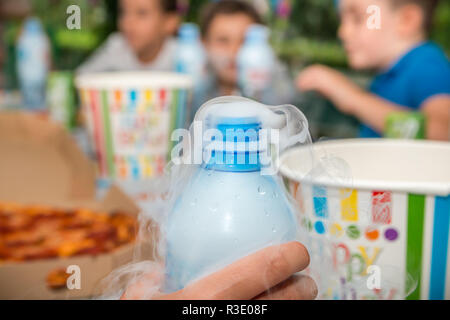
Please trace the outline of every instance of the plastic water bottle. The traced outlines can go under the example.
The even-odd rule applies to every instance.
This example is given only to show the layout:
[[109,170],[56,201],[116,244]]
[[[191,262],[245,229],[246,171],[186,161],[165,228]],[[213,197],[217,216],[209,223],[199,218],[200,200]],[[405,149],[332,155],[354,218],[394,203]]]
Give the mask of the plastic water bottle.
[[266,89],[270,86],[275,63],[275,56],[271,47],[268,41],[269,37],[269,30],[265,27],[261,25],[251,25],[246,34],[245,42],[238,54],[237,62],[238,66],[238,82],[243,94],[247,97],[259,100],[261,100]]
[[[272,155],[265,153],[270,146],[262,142],[262,132],[274,127],[281,128],[288,120],[285,115],[260,104],[244,98],[226,97],[212,100],[200,109],[195,119],[203,124],[203,129],[216,133],[210,141],[206,140],[202,142],[203,160],[201,165],[189,165],[191,175],[175,200],[163,229],[166,236],[165,292],[173,292],[183,288],[192,281],[218,270],[235,261],[270,245],[280,244],[295,240],[297,235],[297,223],[295,211],[286,194],[280,178],[276,175],[264,175]],[[308,134],[307,125],[295,131],[292,126],[287,125],[280,131],[284,141],[300,141]],[[290,137],[286,136],[283,131],[289,132]]]
[[178,48],[176,58],[176,71],[191,76],[194,82],[194,88],[192,104],[192,110],[187,115],[183,115],[183,119],[187,116],[190,122],[193,116],[200,106],[204,97],[204,92],[206,72],[206,54],[201,42],[198,28],[195,24],[187,23],[182,25],[179,31]]
[[23,31],[18,40],[17,47],[17,68],[19,81],[23,99],[23,104],[27,109],[36,110],[41,110],[45,109],[46,97],[46,85],[49,68],[49,62],[50,50],[49,41],[38,19],[34,18],[30,18],[25,21]]

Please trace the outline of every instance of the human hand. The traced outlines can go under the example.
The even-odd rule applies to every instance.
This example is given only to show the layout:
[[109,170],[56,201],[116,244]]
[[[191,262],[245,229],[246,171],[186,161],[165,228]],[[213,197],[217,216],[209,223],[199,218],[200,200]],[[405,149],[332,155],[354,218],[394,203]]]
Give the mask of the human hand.
[[158,292],[150,296],[145,292],[151,287],[158,283],[160,288],[164,277],[162,272],[154,272],[147,275],[126,290],[121,299],[126,300],[144,299],[173,300],[249,300],[253,299],[260,300],[311,300],[317,296],[317,288],[315,283],[310,277],[294,274],[303,270],[309,265],[309,255],[305,247],[298,242],[291,242],[283,245],[269,247],[248,256],[232,264],[217,272],[198,281],[175,293],[165,294]]
[[355,112],[352,101],[357,99],[357,95],[361,93],[361,89],[341,73],[331,68],[321,65],[313,65],[302,71],[297,78],[296,83],[298,88],[303,91],[308,91],[313,90],[318,92],[334,103],[342,112],[351,114]]

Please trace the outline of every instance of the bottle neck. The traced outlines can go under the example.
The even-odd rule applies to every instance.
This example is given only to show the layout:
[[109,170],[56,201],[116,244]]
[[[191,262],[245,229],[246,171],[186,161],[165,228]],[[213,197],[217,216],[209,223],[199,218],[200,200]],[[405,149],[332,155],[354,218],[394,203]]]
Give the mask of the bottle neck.
[[204,150],[205,155],[202,167],[209,170],[232,172],[250,172],[261,171],[262,166],[260,161],[261,147],[259,144],[259,134],[261,127],[260,123],[251,123],[247,124],[218,124],[217,129],[218,137],[214,137]]
[[251,38],[246,40],[246,45],[258,45],[262,46],[267,45],[267,43],[266,39],[258,38]]

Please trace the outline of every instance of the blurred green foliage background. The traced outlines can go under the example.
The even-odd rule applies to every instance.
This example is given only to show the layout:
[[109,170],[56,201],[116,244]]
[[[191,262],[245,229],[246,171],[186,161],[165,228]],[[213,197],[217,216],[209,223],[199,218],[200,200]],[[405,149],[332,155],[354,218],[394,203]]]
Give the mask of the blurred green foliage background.
[[[282,58],[288,62],[305,64],[314,63],[323,63],[338,67],[346,67],[345,55],[336,37],[338,22],[338,17],[333,0],[291,0],[292,12],[286,23],[281,23],[275,14],[268,15],[268,23],[278,38],[274,43],[275,48]],[[69,5],[73,4],[73,0],[30,0],[35,14],[41,18],[45,25],[52,42],[53,52],[53,64],[55,69],[73,69],[103,41],[109,33],[117,29],[117,23],[118,7],[117,0],[79,0],[75,3],[81,7],[82,15],[82,30],[67,30],[65,22],[67,17],[66,10]],[[450,55],[450,38],[447,34],[450,30],[450,1],[442,1],[436,13],[432,39],[438,42]],[[197,22],[202,7],[211,0],[188,0],[180,2],[188,4],[188,9],[184,14],[185,20]],[[20,27],[20,20],[8,21],[4,37],[9,47],[13,49]]]
[[[268,25],[272,31],[272,43],[279,57],[289,66],[293,76],[306,66],[313,63],[322,63],[339,69],[362,85],[366,85],[372,75],[368,73],[357,73],[348,69],[345,54],[336,35],[339,22],[334,0],[248,0],[260,4],[265,2],[267,8],[272,2],[272,9],[265,16]],[[66,10],[69,5],[74,4],[73,0],[30,0],[34,14],[42,19],[52,43],[52,65],[54,70],[73,70],[97,48],[110,33],[117,30],[118,0],[77,0],[76,4],[81,7],[82,17],[82,30],[67,30],[66,25],[67,14]],[[313,124],[312,128],[314,136],[350,137],[355,135],[358,125],[356,119],[340,114],[333,106],[319,96],[309,92],[298,100],[298,104]],[[3,22],[3,42],[6,46],[7,60],[4,65],[5,87],[10,89],[18,87],[15,72],[15,43],[19,35],[21,24],[20,19],[8,19]],[[436,13],[431,38],[443,47],[446,52],[450,55],[450,1],[442,1]],[[198,22],[202,7],[211,0],[179,0],[181,13],[186,21]],[[290,3],[290,14],[286,17],[273,10],[273,3],[278,1],[286,1]]]

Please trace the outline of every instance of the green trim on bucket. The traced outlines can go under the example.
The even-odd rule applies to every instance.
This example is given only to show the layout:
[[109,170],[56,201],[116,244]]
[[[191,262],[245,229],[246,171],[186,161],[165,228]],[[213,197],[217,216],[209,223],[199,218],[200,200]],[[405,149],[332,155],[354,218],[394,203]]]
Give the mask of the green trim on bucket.
[[408,290],[408,274],[412,276],[417,282],[417,287],[407,298],[407,300],[420,300],[421,284],[421,269],[423,249],[423,244],[425,208],[425,195],[408,194],[408,199],[407,233],[407,252],[406,261],[405,290]]
[[168,161],[172,160],[171,159],[171,152],[177,142],[171,140],[171,136],[174,130],[177,129],[177,119],[178,119],[177,115],[179,111],[178,109],[179,105],[178,102],[179,94],[179,90],[176,89],[171,92],[172,97],[170,115],[170,130],[168,134],[168,139],[169,139],[168,143],[169,147],[168,152],[166,156]]
[[112,134],[111,127],[111,122],[109,109],[108,96],[108,91],[103,90],[101,94],[102,98],[102,107],[104,123],[104,136],[106,147],[106,158],[109,172],[108,176],[115,176],[114,153],[111,134]]

